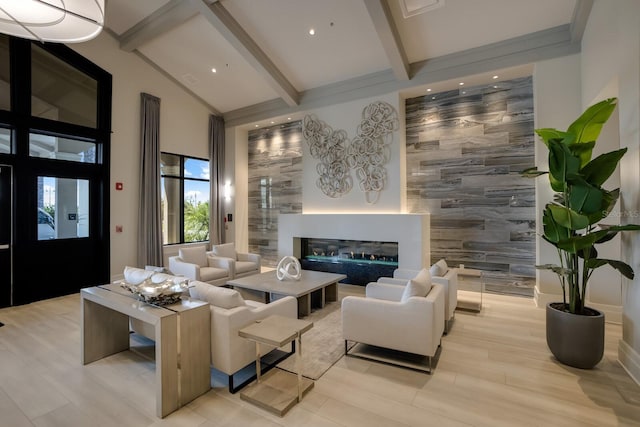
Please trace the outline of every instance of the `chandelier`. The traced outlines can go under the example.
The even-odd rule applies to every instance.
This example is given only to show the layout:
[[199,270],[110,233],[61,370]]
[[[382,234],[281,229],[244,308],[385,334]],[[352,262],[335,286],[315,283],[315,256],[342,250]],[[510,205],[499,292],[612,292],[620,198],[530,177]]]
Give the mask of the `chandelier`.
[[87,41],[97,36],[103,28],[104,22],[104,0],[0,0],[0,32],[18,37],[36,40],[43,42],[73,43]]

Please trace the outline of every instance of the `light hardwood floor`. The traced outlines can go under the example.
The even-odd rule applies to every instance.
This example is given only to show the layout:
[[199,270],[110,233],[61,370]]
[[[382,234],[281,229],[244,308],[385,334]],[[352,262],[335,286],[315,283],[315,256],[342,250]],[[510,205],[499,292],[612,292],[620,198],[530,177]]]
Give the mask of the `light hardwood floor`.
[[451,333],[442,339],[442,351],[433,376],[391,366],[344,357],[317,381],[313,390],[283,418],[272,416],[219,386],[162,420],[155,417],[154,364],[129,351],[118,354],[86,366],[80,364],[80,297],[76,294],[0,311],[0,361],[0,426],[266,426],[623,426],[640,425],[640,389],[616,362],[616,351],[621,332],[620,325],[606,324],[606,357],[595,370],[584,371],[563,366],[554,361],[545,344],[544,311],[536,308],[530,299],[485,294],[485,304],[481,314],[458,312]]

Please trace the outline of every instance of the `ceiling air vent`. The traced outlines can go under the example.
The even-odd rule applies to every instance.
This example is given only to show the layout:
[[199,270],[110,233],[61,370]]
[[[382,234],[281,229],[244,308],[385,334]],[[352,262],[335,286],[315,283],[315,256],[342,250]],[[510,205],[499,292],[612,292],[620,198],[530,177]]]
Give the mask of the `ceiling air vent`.
[[189,73],[182,75],[182,77],[183,81],[188,84],[191,85],[196,85],[199,83],[199,79],[196,78],[196,77]]
[[431,11],[439,8],[444,6],[444,0],[399,0],[402,11],[404,17],[407,18]]

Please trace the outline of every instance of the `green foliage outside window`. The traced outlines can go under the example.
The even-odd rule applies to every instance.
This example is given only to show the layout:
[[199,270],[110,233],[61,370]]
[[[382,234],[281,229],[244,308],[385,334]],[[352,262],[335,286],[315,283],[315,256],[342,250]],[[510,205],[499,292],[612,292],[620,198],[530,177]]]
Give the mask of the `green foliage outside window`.
[[209,202],[198,202],[187,200],[184,201],[184,238],[185,242],[205,241],[209,239]]

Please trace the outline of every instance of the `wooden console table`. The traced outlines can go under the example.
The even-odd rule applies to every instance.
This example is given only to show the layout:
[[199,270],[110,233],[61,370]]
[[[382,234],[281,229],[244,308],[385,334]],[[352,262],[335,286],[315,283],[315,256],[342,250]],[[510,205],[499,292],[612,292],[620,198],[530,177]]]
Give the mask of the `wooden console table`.
[[210,389],[210,317],[209,304],[201,301],[185,299],[178,303],[163,307],[156,306],[139,301],[131,294],[117,285],[104,285],[81,290],[81,339],[82,363],[85,365],[113,354],[129,349],[129,318],[137,319],[152,326],[154,331],[156,374],[156,415],[162,418]]

